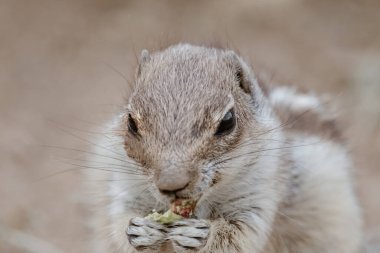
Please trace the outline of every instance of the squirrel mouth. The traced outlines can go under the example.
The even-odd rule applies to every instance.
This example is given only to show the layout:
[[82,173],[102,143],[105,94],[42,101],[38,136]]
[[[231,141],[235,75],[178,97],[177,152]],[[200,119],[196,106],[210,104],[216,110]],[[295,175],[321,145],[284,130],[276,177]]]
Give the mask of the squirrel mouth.
[[155,210],[152,210],[152,212],[146,216],[145,217],[145,218],[162,224],[169,225],[177,221],[184,219],[192,218],[194,214],[194,209],[196,205],[196,202],[190,199],[175,199],[171,204],[171,205],[170,209],[163,213],[160,213]]
[[172,212],[181,216],[185,218],[190,218],[193,214],[197,203],[195,200],[191,199],[175,199],[171,204],[171,210]]

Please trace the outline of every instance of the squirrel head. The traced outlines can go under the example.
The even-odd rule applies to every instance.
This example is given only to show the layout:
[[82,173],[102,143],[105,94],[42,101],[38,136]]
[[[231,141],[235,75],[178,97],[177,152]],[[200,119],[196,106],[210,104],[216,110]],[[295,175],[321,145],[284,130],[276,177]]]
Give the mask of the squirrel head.
[[[269,106],[252,72],[245,62],[233,51],[182,44],[178,44],[150,55],[145,49],[142,54],[135,81],[135,88],[129,100],[123,119],[123,124],[125,135],[125,149],[129,158],[140,165],[140,169],[152,179],[157,196],[165,198],[189,198],[198,199],[218,185],[227,184],[234,177],[243,176],[244,167],[255,161],[257,154],[248,152],[261,145],[262,141],[255,138],[272,127],[273,123]],[[240,167],[241,173],[232,173]]]

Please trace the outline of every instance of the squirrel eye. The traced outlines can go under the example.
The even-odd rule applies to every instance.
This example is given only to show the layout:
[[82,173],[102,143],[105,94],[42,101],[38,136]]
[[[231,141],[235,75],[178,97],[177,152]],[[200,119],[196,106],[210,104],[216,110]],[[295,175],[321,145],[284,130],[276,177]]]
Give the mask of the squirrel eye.
[[234,128],[236,123],[235,114],[232,108],[231,110],[226,113],[223,118],[219,124],[219,125],[216,132],[215,133],[216,136],[219,136],[227,134],[231,132]]
[[135,121],[131,115],[130,113],[128,116],[128,129],[133,135],[137,135],[138,133],[138,129],[137,125]]

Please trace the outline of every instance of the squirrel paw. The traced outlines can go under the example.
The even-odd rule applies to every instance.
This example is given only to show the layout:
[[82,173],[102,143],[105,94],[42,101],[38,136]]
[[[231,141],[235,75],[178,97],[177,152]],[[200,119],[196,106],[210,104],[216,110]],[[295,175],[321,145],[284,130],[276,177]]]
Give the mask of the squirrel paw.
[[183,220],[175,222],[169,226],[169,230],[168,237],[172,242],[175,252],[181,253],[184,252],[193,252],[198,250],[204,246],[207,241],[209,234],[209,230],[210,224],[205,220],[189,219],[185,219],[187,220]]
[[159,249],[161,245],[166,239],[166,228],[162,225],[144,218],[137,217],[131,219],[127,228],[126,229],[126,233],[128,237],[129,242],[136,250],[141,251],[151,252]]

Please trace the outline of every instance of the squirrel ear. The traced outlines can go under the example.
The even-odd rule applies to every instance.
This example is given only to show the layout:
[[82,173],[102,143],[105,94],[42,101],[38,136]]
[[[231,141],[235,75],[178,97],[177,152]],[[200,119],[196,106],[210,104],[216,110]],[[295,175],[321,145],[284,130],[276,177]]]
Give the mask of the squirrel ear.
[[150,55],[148,50],[147,49],[143,49],[140,55],[139,63],[137,71],[137,77],[140,76],[142,67],[144,64],[150,60]]
[[143,49],[140,56],[140,64],[143,63],[144,63],[150,60],[150,55],[148,50],[147,49]]
[[240,59],[240,58],[235,52],[231,50],[226,52],[226,55],[228,63],[231,67],[233,69],[236,81],[239,83],[239,87],[247,94],[251,94],[252,90],[252,88],[251,77],[249,68],[244,61]]
[[245,92],[248,94],[251,94],[251,83],[249,79],[249,76],[245,73],[243,68],[241,67],[237,67],[235,74],[237,80],[238,80],[240,88]]

